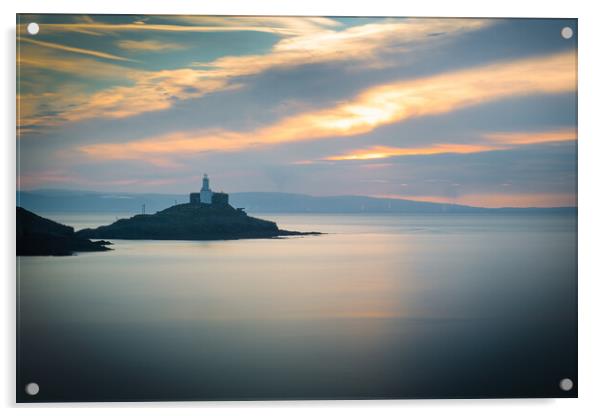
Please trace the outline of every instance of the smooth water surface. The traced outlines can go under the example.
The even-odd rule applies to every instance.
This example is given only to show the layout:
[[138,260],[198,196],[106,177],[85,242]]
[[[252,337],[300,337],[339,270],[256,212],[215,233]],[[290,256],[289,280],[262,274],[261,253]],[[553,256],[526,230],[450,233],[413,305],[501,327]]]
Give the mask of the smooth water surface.
[[[276,222],[284,229],[323,232],[327,235],[278,239],[199,242],[114,240],[114,251],[63,257],[19,257],[19,296],[18,399],[22,401],[135,400],[456,397],[575,397],[576,389],[567,393],[557,388],[561,378],[577,379],[576,336],[577,298],[576,216],[566,215],[256,215]],[[41,214],[79,229],[111,223],[116,214]],[[40,394],[30,399],[20,388],[31,381],[40,384]]]

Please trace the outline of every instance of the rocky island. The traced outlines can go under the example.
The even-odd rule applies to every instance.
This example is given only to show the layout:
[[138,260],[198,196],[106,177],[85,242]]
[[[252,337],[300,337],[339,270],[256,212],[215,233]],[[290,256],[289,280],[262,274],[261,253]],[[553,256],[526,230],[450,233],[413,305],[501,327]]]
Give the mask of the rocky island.
[[213,192],[209,187],[209,179],[205,174],[200,192],[191,193],[189,203],[175,205],[154,214],[141,214],[125,219],[120,219],[111,224],[93,229],[84,229],[77,232],[78,236],[85,238],[104,239],[102,238],[121,239],[182,240],[223,240],[269,238],[285,236],[318,235],[318,232],[307,232],[291,231],[279,229],[275,222],[260,219],[249,216],[243,209],[232,207],[228,201],[228,194],[220,192]]
[[21,207],[16,207],[16,252],[17,256],[33,255],[54,255],[58,256],[71,255],[78,252],[107,251],[110,243],[106,241],[100,241],[94,242],[76,234],[73,228],[39,216]]
[[125,219],[118,220],[112,224],[92,229],[85,229],[78,231],[77,235],[86,238],[102,239],[106,238],[117,239],[183,240],[222,240],[264,238],[271,238],[283,236],[308,235],[315,235],[320,233],[312,232],[303,232],[280,230],[275,222],[260,219],[249,216],[243,211],[228,205],[202,204],[189,203],[176,205],[154,214],[141,214]]

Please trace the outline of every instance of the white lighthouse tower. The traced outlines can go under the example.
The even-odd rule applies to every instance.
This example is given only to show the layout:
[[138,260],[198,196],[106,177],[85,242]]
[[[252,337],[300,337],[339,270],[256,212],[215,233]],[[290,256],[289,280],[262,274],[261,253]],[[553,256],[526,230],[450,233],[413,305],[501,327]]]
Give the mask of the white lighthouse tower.
[[207,174],[204,174],[202,181],[202,187],[200,191],[200,202],[203,204],[210,204],[212,203],[212,199],[213,193],[210,188],[209,183],[209,179]]

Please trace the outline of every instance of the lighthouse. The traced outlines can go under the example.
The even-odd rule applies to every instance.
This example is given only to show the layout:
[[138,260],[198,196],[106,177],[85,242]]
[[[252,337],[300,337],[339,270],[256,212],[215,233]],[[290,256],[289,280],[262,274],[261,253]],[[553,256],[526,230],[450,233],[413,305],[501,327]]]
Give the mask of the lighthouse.
[[212,199],[213,193],[210,188],[209,183],[209,179],[207,174],[204,174],[202,181],[202,187],[200,191],[200,203],[205,204],[210,204],[212,203]]

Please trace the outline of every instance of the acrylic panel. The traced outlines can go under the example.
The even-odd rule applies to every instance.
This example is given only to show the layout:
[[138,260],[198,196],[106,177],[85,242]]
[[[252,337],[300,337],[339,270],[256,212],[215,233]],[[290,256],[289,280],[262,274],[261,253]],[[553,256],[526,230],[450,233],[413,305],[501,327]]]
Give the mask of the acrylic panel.
[[17,16],[17,202],[16,213],[17,287],[17,402],[577,397],[577,19],[406,18],[344,17],[24,14]]

